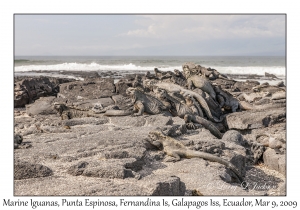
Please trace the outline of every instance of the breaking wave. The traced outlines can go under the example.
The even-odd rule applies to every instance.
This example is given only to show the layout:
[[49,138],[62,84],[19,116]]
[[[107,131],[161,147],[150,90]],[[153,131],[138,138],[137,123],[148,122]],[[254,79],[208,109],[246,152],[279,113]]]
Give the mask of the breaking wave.
[[[131,63],[122,65],[103,65],[93,62],[89,64],[77,63],[66,63],[51,65],[27,65],[19,66],[15,67],[15,71],[30,71],[47,70],[52,71],[56,70],[58,71],[62,70],[79,71],[86,71],[117,70],[135,70],[139,71],[144,70],[152,71],[155,67],[147,66],[141,66],[135,65]],[[176,68],[178,69],[182,67],[181,66],[175,67],[168,66],[170,67],[157,67],[165,71],[171,70],[172,71]]]
[[[16,72],[25,71],[40,71],[38,70],[47,71],[110,71],[108,70],[115,71],[121,71],[125,70],[130,71],[148,71],[152,72],[155,67],[163,71],[172,71],[175,69],[182,70],[182,66],[170,66],[166,65],[156,66],[142,66],[136,65],[132,63],[119,65],[102,65],[94,62],[86,64],[82,63],[78,63],[74,62],[75,63],[67,63],[47,65],[28,65],[16,66],[15,69]],[[220,72],[226,74],[251,74],[264,75],[265,72],[277,75],[281,75],[283,76],[286,74],[285,67],[279,66],[225,66],[227,67],[221,66],[211,66],[211,68],[215,68]]]
[[272,74],[274,74],[280,76],[286,76],[285,67],[277,66],[269,67],[251,66],[246,66],[244,67],[213,67],[216,69],[220,72],[226,74],[251,74],[264,75],[265,73],[266,72]]

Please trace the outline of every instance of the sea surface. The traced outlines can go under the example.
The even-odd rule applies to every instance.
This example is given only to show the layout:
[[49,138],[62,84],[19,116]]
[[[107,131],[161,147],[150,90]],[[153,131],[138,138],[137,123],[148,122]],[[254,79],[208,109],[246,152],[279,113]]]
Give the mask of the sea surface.
[[15,72],[44,70],[45,71],[59,71],[63,70],[78,71],[98,71],[119,70],[117,71],[126,70],[134,71],[147,70],[152,72],[154,68],[157,68],[164,71],[172,71],[175,69],[182,70],[182,65],[187,62],[192,62],[208,68],[209,67],[216,69],[221,73],[228,74],[252,74],[263,75],[267,72],[282,77],[286,77],[286,61],[285,56],[15,56],[14,61],[14,68]]

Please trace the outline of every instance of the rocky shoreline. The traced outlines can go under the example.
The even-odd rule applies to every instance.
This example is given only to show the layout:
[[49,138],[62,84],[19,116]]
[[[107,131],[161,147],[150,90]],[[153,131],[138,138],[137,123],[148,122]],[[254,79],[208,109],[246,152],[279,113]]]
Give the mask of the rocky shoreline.
[[[84,195],[123,196],[178,195],[182,196],[203,195],[286,195],[286,102],[284,82],[269,75],[262,76],[222,75],[216,71],[192,64],[186,64],[181,71],[161,72],[157,69],[153,72],[108,71],[104,72],[80,72],[60,71],[58,77],[57,72],[42,71],[15,73],[14,90],[15,95],[14,106],[15,141],[14,160],[14,195]],[[239,182],[233,173],[225,165],[200,158],[181,158],[180,162],[175,160],[149,141],[149,132],[159,129],[164,135],[181,143],[187,150],[208,153],[228,161],[237,167],[243,178],[243,183]],[[173,102],[168,104],[164,99],[157,96],[157,88],[162,89],[163,85],[168,85],[167,92],[172,96],[185,100],[184,92],[192,94],[192,106],[186,102],[179,102],[200,111],[195,119],[202,119],[202,121],[187,122],[186,118],[181,117]],[[141,91],[161,101],[165,109],[155,114],[144,108],[142,115],[137,115],[141,108],[140,101],[132,105],[133,98],[128,94],[128,90]],[[197,79],[204,79],[212,86],[215,96],[198,87]],[[128,109],[137,116],[113,116],[107,113],[119,113]],[[64,104],[68,109],[60,112],[55,109],[56,104]],[[214,134],[212,127],[218,129],[221,134],[220,138]],[[172,93],[171,87],[184,88],[179,92]],[[195,78],[193,87],[189,87],[191,77]],[[270,80],[270,84],[257,82],[266,79]],[[202,104],[197,100],[201,96]],[[247,81],[237,81],[242,78]],[[132,107],[138,107],[135,112]],[[270,85],[273,81],[277,85]]]
[[[145,70],[119,70],[113,71],[109,70],[95,71],[77,71],[63,70],[59,71],[55,70],[51,71],[42,70],[38,71],[19,71],[14,73],[16,79],[17,78],[21,78],[19,79],[26,78],[44,76],[48,77],[65,78],[73,79],[78,80],[84,80],[84,78],[91,77],[97,77],[99,76],[103,78],[110,77],[111,77],[117,80],[127,75],[133,75],[137,74],[139,75],[143,75],[148,72]],[[281,77],[278,77],[272,74],[265,73],[265,75],[249,74],[227,74],[228,77],[233,79],[237,81],[244,80],[255,80],[266,81],[270,83],[270,84],[275,83],[273,84],[280,82],[278,81],[283,81],[285,84],[285,78]]]

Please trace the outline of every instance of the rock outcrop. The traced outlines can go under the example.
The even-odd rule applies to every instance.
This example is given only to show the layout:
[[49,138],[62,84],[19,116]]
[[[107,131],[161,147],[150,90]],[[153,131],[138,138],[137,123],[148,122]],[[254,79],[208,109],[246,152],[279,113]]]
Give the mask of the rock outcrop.
[[[21,195],[110,196],[144,196],[239,195],[285,195],[286,153],[286,97],[284,84],[274,86],[267,84],[260,84],[254,81],[238,82],[220,73],[216,70],[189,63],[185,65],[184,73],[178,70],[165,72],[155,69],[154,74],[122,75],[118,72],[93,72],[82,81],[76,81],[48,78],[19,78],[15,83],[15,107],[23,107],[15,109],[14,168],[14,191],[17,196]],[[235,102],[248,104],[253,108],[244,112],[240,107],[230,108],[230,103],[221,103],[212,96],[199,88],[187,90],[188,82],[184,76],[190,74],[196,77],[200,76],[214,88],[217,87],[226,91]],[[181,154],[177,162],[170,162],[169,155],[164,153],[164,146],[149,143],[149,132],[158,131],[171,138],[175,144],[194,154],[202,154],[223,161],[213,162],[197,156],[187,157]],[[54,108],[58,104],[89,114],[61,118]],[[128,116],[112,116],[100,111],[128,111]],[[168,93],[158,97],[155,88],[160,88]],[[239,184],[235,170],[248,187]],[[267,182],[273,189],[257,188]],[[149,100],[130,93],[134,90],[139,92]],[[187,113],[193,115],[197,120],[188,119]],[[158,107],[158,112],[150,112]],[[119,109],[109,109],[116,106]],[[223,97],[224,101],[229,97]]]
[[36,78],[27,78],[20,81],[15,82],[14,87],[14,107],[23,107],[27,104],[31,103],[37,99],[41,97],[52,96],[56,96],[59,91],[59,85],[63,83],[73,81],[70,79],[62,79],[54,78],[42,77],[38,77]]

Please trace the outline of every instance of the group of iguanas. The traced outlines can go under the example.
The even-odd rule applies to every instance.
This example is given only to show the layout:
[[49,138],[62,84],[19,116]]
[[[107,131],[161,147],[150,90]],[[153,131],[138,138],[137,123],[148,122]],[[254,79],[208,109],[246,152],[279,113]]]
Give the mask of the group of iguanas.
[[[207,69],[200,66],[191,65],[183,65],[183,75],[180,71],[176,70],[174,74],[168,73],[164,73],[155,68],[155,78],[150,76],[148,71],[141,85],[145,88],[134,87],[130,87],[126,90],[126,94],[131,97],[132,105],[132,109],[128,110],[121,110],[116,106],[112,106],[95,110],[79,110],[75,108],[69,107],[63,104],[55,104],[55,108],[59,113],[62,119],[70,119],[76,117],[98,117],[103,115],[110,116],[126,116],[124,115],[140,116],[146,113],[152,115],[164,113],[168,113],[184,119],[188,129],[195,129],[194,123],[200,124],[211,132],[215,136],[221,140],[222,134],[214,124],[222,121],[224,116],[217,117],[213,115],[207,102],[207,98],[212,97],[211,101],[219,108],[228,109],[232,112],[242,109],[251,109],[254,107],[248,103],[239,101],[229,93],[223,90],[218,86],[213,86],[209,80],[213,78],[218,78],[227,79],[227,77],[220,74],[214,69]],[[242,183],[242,178],[237,168],[229,162],[223,159],[207,153],[199,152],[188,149],[178,141],[157,131],[149,132],[150,143],[158,147],[162,145],[164,150],[167,155],[173,156],[175,161],[180,160],[180,157],[197,157],[212,161],[219,162],[232,170],[237,176]],[[174,75],[180,77],[185,76],[187,88],[173,83],[163,81],[164,78],[174,77]],[[192,90],[197,87],[202,93]]]

